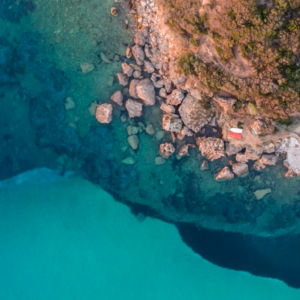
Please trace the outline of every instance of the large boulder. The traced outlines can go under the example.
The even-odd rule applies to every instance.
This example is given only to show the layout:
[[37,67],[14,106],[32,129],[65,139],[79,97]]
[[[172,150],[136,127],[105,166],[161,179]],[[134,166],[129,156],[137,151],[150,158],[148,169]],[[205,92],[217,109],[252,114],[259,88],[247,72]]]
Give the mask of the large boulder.
[[96,119],[101,123],[110,123],[112,120],[112,114],[113,108],[112,104],[106,103],[99,105],[96,110]]
[[198,137],[197,140],[197,145],[198,145],[202,155],[211,161],[213,161],[220,158],[225,156],[224,147],[224,143],[222,139],[209,137],[210,138],[202,137]]
[[136,86],[136,91],[138,98],[140,98],[145,105],[154,105],[155,103],[155,89],[153,84],[151,80],[147,78],[138,82]]
[[130,118],[137,117],[141,117],[143,112],[142,109],[143,105],[137,101],[135,100],[129,99],[126,101],[126,105],[125,105],[128,112]]
[[228,167],[227,166],[223,168],[219,173],[215,175],[215,179],[218,180],[230,180],[234,178],[234,175]]
[[143,49],[141,46],[135,45],[136,46],[132,47],[132,53],[136,61],[137,65],[142,65],[144,64],[145,56]]
[[180,118],[177,115],[173,114],[165,114],[164,116],[163,114],[162,126],[164,130],[172,132],[180,132],[182,128],[182,122]]
[[191,94],[188,94],[183,101],[179,109],[179,112],[182,120],[185,125],[196,133],[199,132],[202,127],[208,123],[212,116],[212,114],[210,110],[205,109],[204,104],[202,101],[198,100],[190,95]]

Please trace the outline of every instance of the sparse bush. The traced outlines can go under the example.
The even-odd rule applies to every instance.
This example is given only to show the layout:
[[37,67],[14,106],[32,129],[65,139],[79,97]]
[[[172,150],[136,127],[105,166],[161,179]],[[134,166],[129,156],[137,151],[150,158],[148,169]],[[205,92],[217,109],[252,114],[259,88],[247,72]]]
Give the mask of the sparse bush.
[[190,41],[193,46],[196,47],[198,46],[198,42],[196,38],[191,38],[191,40]]
[[177,61],[177,65],[181,73],[182,73],[186,76],[191,75],[195,73],[195,67],[194,65],[197,60],[193,53],[191,52],[186,52],[179,57]]

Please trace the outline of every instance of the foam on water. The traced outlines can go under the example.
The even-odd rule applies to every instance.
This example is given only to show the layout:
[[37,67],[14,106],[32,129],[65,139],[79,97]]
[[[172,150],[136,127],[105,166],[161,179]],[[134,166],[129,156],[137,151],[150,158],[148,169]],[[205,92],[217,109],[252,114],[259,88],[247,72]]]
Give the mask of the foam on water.
[[[13,186],[0,187],[0,256],[1,260],[0,277],[0,299],[12,300],[81,299],[131,299],[219,299],[248,299],[299,299],[300,291],[288,287],[280,281],[252,276],[248,273],[238,272],[220,268],[206,261],[194,253],[182,241],[174,226],[148,217],[142,224],[132,215],[127,207],[114,201],[112,197],[99,188],[86,181],[76,178],[62,178],[38,183],[34,180],[19,181]],[[42,168],[38,174],[40,178],[53,178],[58,176],[49,176],[49,171]],[[36,170],[32,177],[36,177]]]

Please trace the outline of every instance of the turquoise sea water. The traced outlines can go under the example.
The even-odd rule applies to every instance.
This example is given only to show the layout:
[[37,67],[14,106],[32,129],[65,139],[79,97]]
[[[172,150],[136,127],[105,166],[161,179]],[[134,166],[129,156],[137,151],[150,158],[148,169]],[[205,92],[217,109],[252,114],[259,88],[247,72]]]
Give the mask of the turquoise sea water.
[[238,272],[220,268],[206,261],[194,253],[182,242],[175,226],[148,217],[141,224],[125,205],[115,202],[113,198],[104,191],[88,182],[78,178],[64,179],[45,169],[24,174],[13,180],[0,183],[0,255],[1,259],[0,278],[0,299],[11,300],[36,300],[97,299],[118,300],[146,299],[177,300],[189,299],[218,300],[241,299],[248,300],[261,299],[280,300],[284,299],[293,300],[299,299],[300,291],[288,287],[281,281],[257,277],[243,272]]
[[[212,163],[210,172],[199,173],[202,158],[198,159],[196,150],[192,150],[191,156],[178,161],[173,155],[164,166],[155,166],[154,159],[158,154],[159,143],[172,141],[169,133],[160,141],[142,131],[139,135],[140,145],[136,152],[129,148],[127,141],[127,125],[144,127],[151,123],[156,131],[161,130],[161,112],[158,104],[144,109],[142,118],[122,122],[120,117],[126,116],[126,111],[115,104],[112,122],[108,125],[99,124],[95,118],[95,107],[101,102],[109,102],[113,92],[124,88],[117,84],[116,73],[121,72],[121,63],[126,61],[125,52],[128,44],[133,44],[134,22],[124,1],[102,0],[17,0],[0,0],[0,266],[0,300],[71,299],[205,299],[300,299],[299,291],[289,288],[281,281],[251,276],[247,273],[231,271],[212,265],[194,253],[181,240],[175,226],[150,218],[141,223],[130,212],[126,206],[117,202],[99,186],[118,194],[118,199],[152,205],[159,210],[164,206],[167,216],[183,219],[201,207],[203,202],[220,193],[238,190],[237,204],[227,197],[215,198],[217,205],[232,205],[226,218],[233,222],[250,216],[239,205],[246,198],[253,201],[253,190],[271,186],[280,206],[288,199],[297,197],[297,178],[288,186],[286,181],[276,181],[284,171],[281,165],[277,170],[268,168],[257,177],[253,173],[246,179],[236,179],[228,183],[216,183],[213,176],[221,166],[228,164],[228,160]],[[297,216],[288,205],[283,218],[275,218],[270,227],[293,226]],[[250,214],[255,215],[274,201],[270,196],[265,202],[256,203]],[[130,155],[138,162],[133,166],[123,165],[122,160]],[[93,64],[94,70],[84,75],[81,63]],[[113,4],[118,8],[119,17],[111,17],[110,10]],[[63,180],[63,174],[77,174]],[[279,208],[270,212],[282,216]],[[110,62],[102,60],[103,53]],[[125,29],[125,20],[130,25]],[[79,179],[85,176],[89,181]]]

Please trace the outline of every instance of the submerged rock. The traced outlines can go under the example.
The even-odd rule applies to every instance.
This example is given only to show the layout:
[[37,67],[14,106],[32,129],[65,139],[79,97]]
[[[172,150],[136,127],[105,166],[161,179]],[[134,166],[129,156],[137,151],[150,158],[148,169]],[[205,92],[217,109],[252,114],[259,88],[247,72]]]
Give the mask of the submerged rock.
[[227,166],[225,167],[216,175],[215,174],[215,179],[218,180],[230,180],[234,178],[234,175],[228,167]]
[[146,130],[145,128],[146,133],[150,135],[154,135],[155,133],[155,131],[152,124],[148,124],[150,125],[147,125]]
[[140,98],[145,105],[154,105],[155,103],[155,89],[153,84],[150,79],[146,78],[138,82],[136,86],[136,91],[138,98]]
[[188,94],[183,101],[179,109],[179,112],[183,122],[188,128],[192,130],[196,133],[199,132],[202,127],[207,124],[211,118],[212,114],[210,110],[205,109],[203,103],[195,98]]
[[128,99],[125,106],[128,112],[130,118],[137,117],[141,117],[143,112],[143,105],[139,102],[135,100],[129,99]]
[[269,188],[265,189],[261,189],[254,192],[254,194],[257,200],[261,200],[264,196],[270,193],[271,193],[271,189]]
[[110,123],[112,120],[112,114],[113,108],[112,104],[106,103],[99,105],[96,110],[96,116],[97,120],[101,123]]
[[201,152],[202,156],[204,156],[211,161],[213,161],[220,158],[225,156],[224,147],[224,143],[222,139],[209,137],[210,138],[202,137],[198,137],[197,140],[197,145],[199,145],[199,149]]
[[132,149],[135,150],[138,148],[139,144],[139,140],[137,136],[138,135],[130,135],[127,140]]
[[123,104],[123,93],[121,91],[117,91],[111,96],[111,100],[118,104],[118,105],[122,106]]
[[95,67],[94,64],[85,62],[84,62],[80,63],[80,65],[81,69],[84,74],[87,74],[94,70]]
[[202,171],[209,170],[209,164],[207,160],[203,160],[203,162],[202,162],[200,170]]
[[124,159],[123,158],[122,163],[126,164],[131,165],[132,165],[136,163],[135,159],[132,157],[128,157]]
[[165,114],[164,116],[163,114],[162,126],[164,130],[172,132],[180,132],[180,131],[182,128],[182,122],[178,115],[172,114]]
[[157,157],[155,157],[155,165],[162,165],[166,163],[166,161],[163,157],[159,156]]

